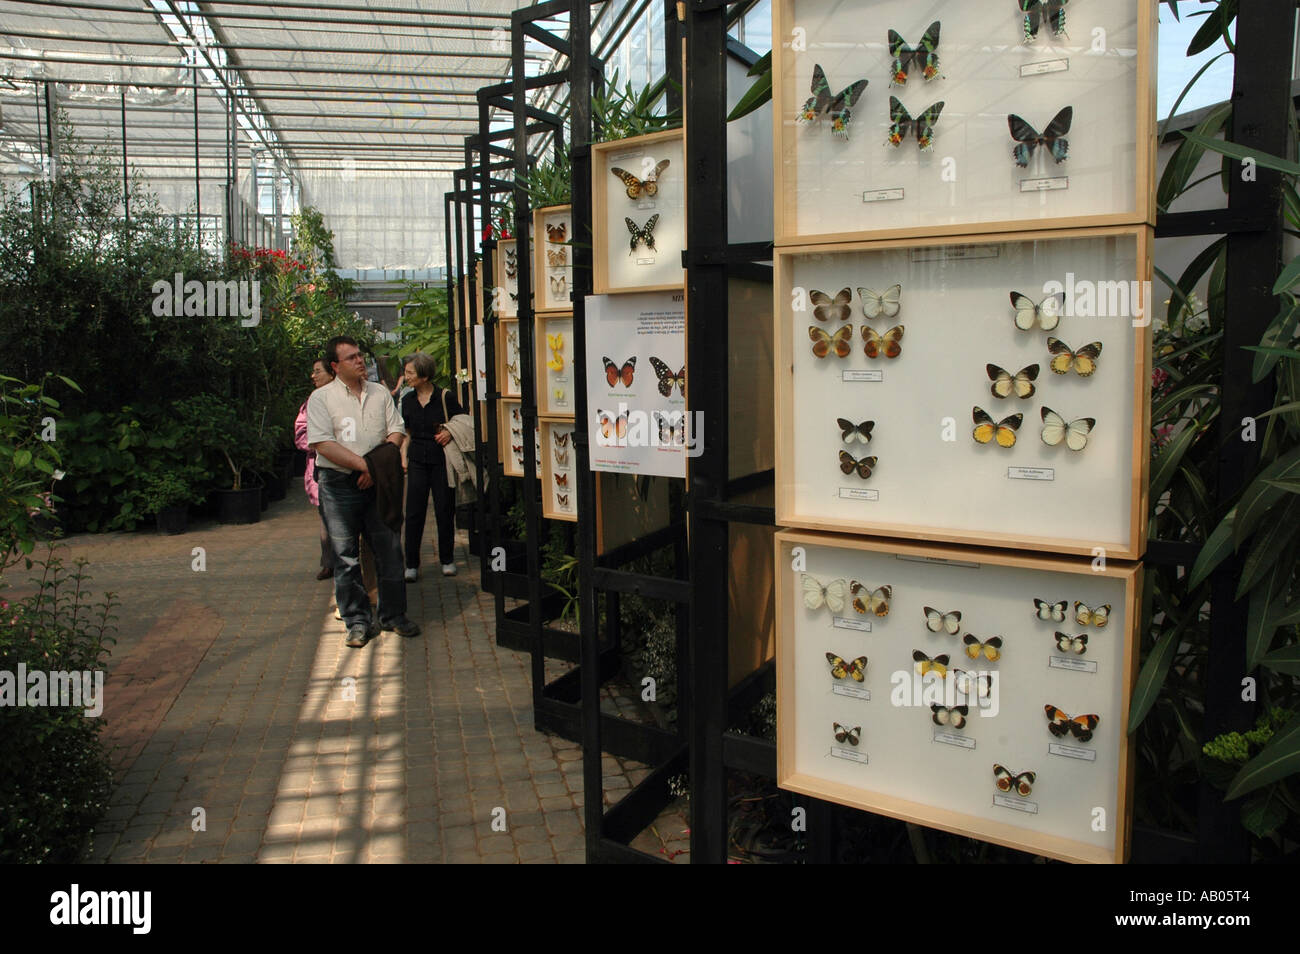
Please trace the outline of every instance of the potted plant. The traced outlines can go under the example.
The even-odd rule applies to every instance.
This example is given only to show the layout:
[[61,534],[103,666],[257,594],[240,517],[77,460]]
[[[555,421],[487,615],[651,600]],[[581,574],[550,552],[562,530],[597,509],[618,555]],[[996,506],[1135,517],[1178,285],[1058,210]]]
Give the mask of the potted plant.
[[194,468],[170,469],[147,473],[142,477],[143,512],[155,515],[158,532],[170,535],[183,533],[187,530],[188,504],[198,502],[201,496],[197,490],[199,480]]
[[223,524],[255,523],[260,519],[262,484],[255,476],[252,482],[244,479],[246,471],[252,472],[264,455],[265,446],[260,427],[239,411],[231,401],[211,394],[202,394],[177,402],[177,408],[193,429],[196,442],[212,458],[216,458],[229,469],[231,486],[213,491],[218,504],[218,519]]

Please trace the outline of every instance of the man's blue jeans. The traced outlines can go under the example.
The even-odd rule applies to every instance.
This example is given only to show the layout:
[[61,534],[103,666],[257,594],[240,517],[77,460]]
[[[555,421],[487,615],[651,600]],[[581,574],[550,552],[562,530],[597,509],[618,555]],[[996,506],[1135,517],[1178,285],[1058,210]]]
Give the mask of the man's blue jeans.
[[378,617],[382,624],[394,621],[406,615],[406,592],[399,534],[388,527],[378,515],[376,489],[359,490],[356,485],[357,472],[344,472],[322,467],[317,472],[321,510],[327,526],[335,557],[334,574],[337,605],[347,627],[371,625],[371,609],[362,578],[359,556],[358,534],[364,534],[375,557],[378,582]]

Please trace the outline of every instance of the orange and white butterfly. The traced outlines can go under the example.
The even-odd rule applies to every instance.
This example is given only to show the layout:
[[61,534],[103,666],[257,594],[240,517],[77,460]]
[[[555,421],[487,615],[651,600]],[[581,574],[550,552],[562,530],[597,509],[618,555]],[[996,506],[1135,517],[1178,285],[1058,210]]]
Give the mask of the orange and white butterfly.
[[967,656],[972,659],[979,659],[981,655],[991,661],[995,661],[1000,658],[1003,641],[1000,636],[994,636],[982,642],[977,636],[968,633],[963,639],[964,649]]
[[878,617],[886,617],[889,612],[889,601],[892,597],[892,585],[883,585],[873,590],[866,585],[855,580],[850,582],[849,589],[852,597],[852,607],[860,614],[872,613]]
[[861,725],[851,729],[838,723],[833,723],[833,727],[834,737],[836,741],[842,743],[846,742],[851,745],[856,746],[859,744],[861,729]]
[[1066,374],[1073,368],[1079,376],[1086,377],[1091,376],[1096,370],[1096,363],[1103,346],[1101,341],[1094,341],[1074,351],[1065,343],[1054,337],[1048,336],[1047,341],[1048,350],[1053,356],[1049,366],[1053,372],[1060,375]]
[[831,674],[835,679],[840,680],[850,677],[855,681],[862,683],[865,679],[865,671],[868,661],[867,656],[861,656],[851,661],[847,661],[841,657],[831,652],[826,652],[825,656],[831,667]]
[[959,632],[962,615],[960,611],[952,611],[944,613],[926,605],[923,609],[926,620],[926,626],[929,631],[937,633],[943,631],[955,636]]
[[1048,729],[1055,737],[1063,737],[1068,733],[1081,742],[1087,742],[1092,738],[1095,729],[1099,722],[1099,716],[1095,714],[1080,715],[1072,717],[1053,705],[1049,704],[1044,707],[1046,716],[1049,721]]
[[894,359],[901,355],[901,342],[904,332],[904,325],[898,325],[881,334],[864,324],[861,329],[861,334],[864,341],[864,352],[867,357],[874,359],[882,357],[889,359]]
[[995,423],[991,416],[976,405],[971,413],[975,426],[972,433],[975,441],[981,444],[988,444],[995,439],[998,446],[1009,448],[1016,444],[1017,431],[1023,420],[1023,413],[1017,413],[1010,415]]
[[628,412],[616,416],[611,412],[598,409],[597,414],[601,437],[606,440],[616,439],[621,440],[626,436],[628,428]]
[[832,335],[817,326],[809,326],[808,331],[809,337],[812,342],[812,352],[818,358],[825,358],[832,350],[838,358],[847,357],[851,350],[852,325],[845,325]]
[[636,356],[627,359],[622,366],[617,365],[608,356],[601,356],[608,385],[613,388],[621,381],[624,387],[630,387],[634,379]]
[[1013,773],[1001,765],[994,763],[993,772],[995,776],[995,784],[999,791],[1008,793],[1013,792],[1022,797],[1028,797],[1032,791],[1032,787],[1037,775],[1031,771]]
[[1082,626],[1092,625],[1098,628],[1103,628],[1107,625],[1111,604],[1105,604],[1094,609],[1077,600],[1074,604],[1076,622]]

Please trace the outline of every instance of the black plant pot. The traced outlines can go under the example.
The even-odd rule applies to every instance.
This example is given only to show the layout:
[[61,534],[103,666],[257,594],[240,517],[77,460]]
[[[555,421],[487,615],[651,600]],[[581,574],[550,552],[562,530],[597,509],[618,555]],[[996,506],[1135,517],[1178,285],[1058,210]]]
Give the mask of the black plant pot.
[[188,525],[188,507],[182,505],[162,508],[156,515],[156,520],[158,532],[167,535],[174,535],[186,532]]
[[264,489],[260,486],[237,490],[218,490],[213,493],[218,502],[218,519],[221,524],[247,524],[259,522],[261,509],[261,496]]
[[287,480],[287,463],[285,468],[278,468],[270,474],[262,475],[266,489],[266,500],[271,501],[279,501],[285,499]]

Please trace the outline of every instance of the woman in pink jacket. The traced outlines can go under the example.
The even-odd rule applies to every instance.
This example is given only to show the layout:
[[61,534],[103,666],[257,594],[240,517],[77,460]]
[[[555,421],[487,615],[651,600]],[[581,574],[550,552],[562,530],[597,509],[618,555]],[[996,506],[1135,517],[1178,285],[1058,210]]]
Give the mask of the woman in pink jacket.
[[[295,425],[295,443],[298,449],[305,451],[307,455],[306,469],[304,475],[304,485],[308,498],[321,514],[322,528],[320,537],[321,547],[321,568],[317,575],[318,581],[334,577],[334,556],[323,514],[320,510],[318,484],[315,475],[315,463],[316,453],[308,448],[307,437],[307,401],[305,400],[299,410]],[[316,360],[313,364],[311,375],[312,382],[317,389],[333,381],[334,375],[324,358]]]

